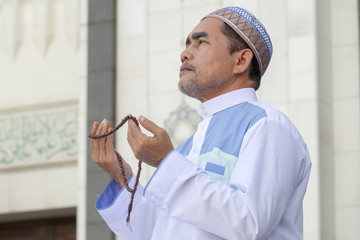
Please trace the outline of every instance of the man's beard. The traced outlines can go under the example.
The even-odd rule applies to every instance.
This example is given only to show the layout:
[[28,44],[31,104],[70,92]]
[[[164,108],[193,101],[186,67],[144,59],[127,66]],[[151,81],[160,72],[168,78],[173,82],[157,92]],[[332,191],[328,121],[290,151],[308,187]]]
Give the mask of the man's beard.
[[196,76],[185,82],[180,79],[178,83],[178,87],[181,92],[189,96],[197,99],[201,101],[204,99],[208,99],[211,96],[212,92],[213,92],[220,88],[224,85],[224,82],[220,79],[212,78],[211,80],[204,84],[199,83],[199,79],[198,81]]

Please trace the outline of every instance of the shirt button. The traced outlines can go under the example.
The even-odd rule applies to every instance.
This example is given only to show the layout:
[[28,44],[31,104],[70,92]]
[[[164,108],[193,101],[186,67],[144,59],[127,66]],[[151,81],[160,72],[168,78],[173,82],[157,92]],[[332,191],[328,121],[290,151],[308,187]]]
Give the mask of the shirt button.
[[207,111],[203,111],[203,115],[207,115]]

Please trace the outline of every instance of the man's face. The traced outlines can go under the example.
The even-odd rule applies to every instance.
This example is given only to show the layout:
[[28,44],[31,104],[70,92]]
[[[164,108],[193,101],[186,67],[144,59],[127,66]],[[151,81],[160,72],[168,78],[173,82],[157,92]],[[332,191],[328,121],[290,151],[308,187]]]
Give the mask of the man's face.
[[179,87],[180,91],[203,102],[226,92],[227,87],[230,85],[233,78],[232,70],[235,63],[235,57],[230,54],[228,48],[229,43],[227,38],[220,30],[221,26],[223,22],[214,18],[206,18],[200,22],[188,36],[186,42],[186,48],[181,54],[181,60],[182,64],[179,75],[180,76]]

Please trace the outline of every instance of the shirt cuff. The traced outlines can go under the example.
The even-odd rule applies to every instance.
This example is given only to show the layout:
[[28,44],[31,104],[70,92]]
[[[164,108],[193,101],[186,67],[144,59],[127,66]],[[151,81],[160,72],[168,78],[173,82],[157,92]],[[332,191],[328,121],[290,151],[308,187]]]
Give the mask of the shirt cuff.
[[161,207],[166,202],[166,198],[171,191],[172,187],[176,182],[179,178],[182,173],[188,166],[193,164],[176,150],[172,150],[165,158],[159,166],[147,184],[144,191],[144,197],[152,201],[157,205]]
[[[96,202],[95,206],[97,210],[102,210],[111,207],[125,188],[125,185],[121,190],[114,179],[112,179],[104,189],[101,193],[99,197]],[[133,185],[133,173],[129,180],[129,185]]]

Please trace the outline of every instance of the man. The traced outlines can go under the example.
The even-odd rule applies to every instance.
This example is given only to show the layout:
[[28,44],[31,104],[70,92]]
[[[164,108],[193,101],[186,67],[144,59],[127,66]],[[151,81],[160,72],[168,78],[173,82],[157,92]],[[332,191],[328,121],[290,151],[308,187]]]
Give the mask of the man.
[[[123,190],[124,185],[112,145],[112,136],[98,140],[92,140],[93,160],[103,168],[114,178],[103,191],[96,203],[97,209],[112,230],[123,239],[264,239],[303,239],[302,220],[302,203],[310,173],[311,163],[307,148],[298,131],[282,113],[263,103],[257,101],[255,90],[259,87],[261,77],[267,69],[272,53],[272,45],[264,27],[250,12],[237,7],[228,7],[214,12],[205,17],[187,37],[186,48],[181,54],[181,62],[179,88],[182,92],[201,101],[200,108],[203,120],[199,123],[197,131],[183,144],[174,150],[166,131],[144,117],[139,118],[140,124],[155,135],[150,137],[143,134],[133,121],[129,121],[128,132],[128,141],[137,159],[158,168],[145,188],[139,186],[135,195],[131,221],[132,231],[126,226],[127,206],[131,194]],[[92,132],[98,134],[109,132],[109,123],[105,119],[101,124],[95,123]],[[130,166],[126,164],[126,175],[132,187],[134,180]]]

